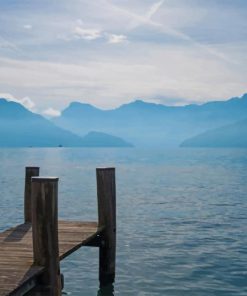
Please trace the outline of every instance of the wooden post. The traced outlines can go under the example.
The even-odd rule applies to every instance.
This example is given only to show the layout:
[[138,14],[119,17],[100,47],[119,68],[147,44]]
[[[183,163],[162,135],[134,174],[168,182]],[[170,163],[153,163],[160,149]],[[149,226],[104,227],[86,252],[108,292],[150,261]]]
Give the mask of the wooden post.
[[58,230],[58,178],[54,178],[32,177],[32,188],[33,210],[32,221],[33,241],[34,263],[35,265],[44,266],[45,270],[41,280],[41,287],[47,289],[44,295],[55,296],[61,296],[61,283],[59,259]]
[[25,180],[24,199],[24,219],[25,223],[31,223],[32,215],[32,209],[31,190],[31,178],[35,176],[39,176],[39,172],[40,168],[38,167],[26,167],[25,170]]
[[96,168],[97,184],[98,208],[98,219],[99,227],[104,227],[101,243],[99,250],[99,275],[100,287],[105,286],[114,282],[115,278],[115,272],[116,250],[116,195],[115,172],[115,168]]

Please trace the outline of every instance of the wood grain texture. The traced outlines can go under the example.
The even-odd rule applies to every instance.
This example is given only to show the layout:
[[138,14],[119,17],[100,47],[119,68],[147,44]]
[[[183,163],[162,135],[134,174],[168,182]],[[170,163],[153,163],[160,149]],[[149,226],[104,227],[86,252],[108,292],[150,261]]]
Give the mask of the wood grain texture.
[[39,266],[44,266],[44,271],[41,278],[42,286],[47,288],[47,296],[61,296],[61,282],[60,273],[59,254],[58,231],[58,178],[48,178],[32,177],[32,225],[33,243],[34,265]]
[[[0,234],[0,296],[15,295],[21,295],[19,291],[26,285],[41,276],[44,270],[44,267],[36,266],[33,265],[33,252],[32,227],[30,223],[25,223],[9,229]],[[103,229],[95,222],[60,221],[58,223],[59,251],[59,259],[61,260],[65,258],[82,246],[89,245],[96,237],[102,233]]]
[[97,180],[97,186],[98,208],[98,216],[99,226],[104,227],[104,232],[102,233],[102,237],[101,244],[99,250],[99,280],[101,286],[105,286],[114,282],[115,278],[116,247],[116,191],[115,172],[115,168],[97,168],[96,172]]
[[31,222],[32,216],[32,207],[31,190],[31,181],[32,177],[37,176],[39,176],[40,167],[26,167],[25,170],[25,179],[24,198],[24,216],[25,222]]

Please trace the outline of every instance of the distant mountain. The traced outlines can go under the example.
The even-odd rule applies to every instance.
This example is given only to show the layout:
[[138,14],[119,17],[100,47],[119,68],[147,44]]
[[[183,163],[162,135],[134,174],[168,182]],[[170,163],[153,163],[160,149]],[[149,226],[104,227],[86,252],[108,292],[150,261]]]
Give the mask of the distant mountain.
[[133,145],[129,143],[118,137],[110,135],[105,133],[97,132],[91,132],[82,138],[83,140],[83,146],[90,147],[133,147]]
[[177,146],[186,139],[194,136],[207,130],[229,124],[247,117],[247,94],[239,98],[233,98],[227,101],[219,101],[211,102],[201,105],[194,105],[180,106],[176,107],[144,102],[141,100],[137,100],[131,103],[123,105],[118,108],[111,110],[101,110],[91,105],[75,102],[71,103],[62,113],[60,117],[55,118],[53,122],[63,128],[80,135],[84,135],[92,130],[96,130],[100,132],[117,135],[132,143],[136,146],[157,146],[162,147],[173,146]]
[[120,138],[104,134],[96,133],[90,133],[83,138],[70,132],[58,127],[48,120],[37,114],[31,112],[18,103],[9,101],[5,99],[0,99],[0,147],[56,147],[60,146],[67,147],[80,147],[97,146],[95,147],[104,146],[121,146],[125,147],[129,144]]
[[64,130],[56,126],[51,122],[39,115],[31,112],[22,106],[22,105],[15,102],[8,101],[4,99],[0,99],[0,147],[27,147],[31,146],[36,147],[55,147],[60,145],[65,146],[82,146],[82,140],[79,136],[72,133]]
[[203,133],[191,138],[184,141],[181,145],[181,147],[243,147],[247,148],[247,118],[246,120],[240,121],[230,125],[224,126],[223,127],[207,131]]

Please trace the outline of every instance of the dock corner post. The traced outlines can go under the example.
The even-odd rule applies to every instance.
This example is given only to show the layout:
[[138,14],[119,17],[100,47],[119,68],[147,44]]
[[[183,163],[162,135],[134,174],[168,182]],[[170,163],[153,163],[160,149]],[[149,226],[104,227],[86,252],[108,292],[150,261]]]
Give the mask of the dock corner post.
[[115,279],[115,272],[116,250],[116,193],[115,172],[115,168],[96,168],[97,184],[98,210],[98,218],[99,228],[103,227],[103,230],[100,247],[99,248],[99,276],[100,286],[102,287],[113,283]]
[[58,178],[52,178],[32,177],[32,197],[33,201],[32,218],[33,243],[34,265],[44,266],[45,270],[41,278],[41,288],[45,290],[45,295],[54,296],[61,296],[61,282],[59,258],[58,229]]
[[25,170],[25,179],[24,198],[24,219],[25,223],[31,223],[32,217],[32,208],[31,189],[31,181],[32,177],[39,176],[39,172],[40,168],[38,167],[26,167]]

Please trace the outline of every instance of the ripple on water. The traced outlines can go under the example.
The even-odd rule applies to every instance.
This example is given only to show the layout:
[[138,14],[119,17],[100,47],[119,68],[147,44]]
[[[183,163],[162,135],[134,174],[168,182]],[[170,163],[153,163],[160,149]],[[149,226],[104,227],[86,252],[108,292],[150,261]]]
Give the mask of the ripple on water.
[[40,165],[42,174],[60,176],[59,191],[59,214],[61,218],[89,220],[97,217],[95,178],[95,166],[117,166],[118,245],[117,250],[117,273],[115,286],[99,290],[97,277],[98,267],[98,251],[94,248],[82,248],[62,262],[61,268],[65,278],[65,295],[86,295],[103,296],[124,295],[201,296],[247,296],[246,268],[247,256],[247,238],[246,234],[247,224],[247,181],[247,150],[182,149],[159,151],[128,149],[2,149],[0,154],[1,164],[1,185],[0,226],[1,230],[12,225],[22,222],[24,169],[24,165]]

